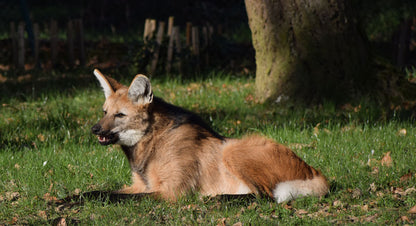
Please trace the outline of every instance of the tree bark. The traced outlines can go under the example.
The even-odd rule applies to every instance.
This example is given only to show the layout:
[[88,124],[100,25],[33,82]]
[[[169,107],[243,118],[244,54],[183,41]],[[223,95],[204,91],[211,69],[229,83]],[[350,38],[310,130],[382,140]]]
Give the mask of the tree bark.
[[280,101],[288,98],[311,102],[321,102],[326,99],[340,100],[350,97],[355,94],[371,80],[368,74],[369,52],[365,45],[365,41],[358,29],[350,14],[349,1],[333,0],[245,0],[246,8],[249,20],[249,24],[252,34],[253,45],[256,52],[256,94],[260,101]]

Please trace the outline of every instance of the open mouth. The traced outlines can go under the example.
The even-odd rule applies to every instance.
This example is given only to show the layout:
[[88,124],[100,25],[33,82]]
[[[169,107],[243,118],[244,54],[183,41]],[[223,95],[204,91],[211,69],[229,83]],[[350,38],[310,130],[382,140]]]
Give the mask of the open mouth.
[[117,138],[114,134],[110,134],[108,135],[97,135],[99,143],[102,145],[107,145],[116,143],[117,139]]

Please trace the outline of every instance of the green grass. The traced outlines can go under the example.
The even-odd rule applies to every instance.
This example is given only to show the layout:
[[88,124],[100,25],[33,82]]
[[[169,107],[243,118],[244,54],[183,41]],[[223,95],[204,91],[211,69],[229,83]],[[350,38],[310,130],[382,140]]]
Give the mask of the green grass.
[[[208,78],[182,82],[177,79],[153,79],[154,94],[172,103],[197,112],[221,134],[233,137],[240,137],[248,133],[260,133],[290,147],[309,164],[319,169],[328,177],[331,187],[330,195],[322,198],[307,197],[281,204],[262,198],[227,200],[200,198],[197,194],[184,197],[175,203],[153,200],[147,197],[142,200],[125,200],[119,203],[89,199],[84,204],[66,208],[56,205],[50,205],[48,201],[79,193],[95,190],[115,190],[130,182],[129,164],[118,146],[100,146],[90,131],[90,127],[98,121],[104,96],[92,74],[84,76],[66,75],[77,78],[66,80],[56,87],[57,80],[29,86],[22,90],[14,89],[15,84],[4,84],[0,109],[0,224],[55,224],[62,216],[67,223],[96,224],[223,224],[231,225],[238,222],[245,224],[304,224],[367,223],[382,224],[411,223],[416,220],[416,215],[406,212],[416,204],[416,192],[410,188],[416,188],[416,150],[414,121],[400,112],[389,113],[365,101],[360,105],[338,107],[329,103],[317,107],[281,106],[266,106],[258,104],[254,96],[254,79],[219,74]],[[381,161],[388,151],[391,155],[391,167]]]

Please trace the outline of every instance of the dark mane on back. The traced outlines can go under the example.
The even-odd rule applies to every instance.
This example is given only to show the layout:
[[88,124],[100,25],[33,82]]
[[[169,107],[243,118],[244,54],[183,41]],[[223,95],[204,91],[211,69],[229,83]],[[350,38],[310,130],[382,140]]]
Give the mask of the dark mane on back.
[[197,114],[185,109],[166,102],[162,98],[156,97],[154,97],[153,101],[155,105],[155,106],[159,106],[163,108],[174,123],[173,129],[174,128],[176,128],[184,124],[189,124],[196,125],[204,129],[210,133],[215,137],[219,139],[224,140],[224,137],[222,136],[214,130],[198,115]]

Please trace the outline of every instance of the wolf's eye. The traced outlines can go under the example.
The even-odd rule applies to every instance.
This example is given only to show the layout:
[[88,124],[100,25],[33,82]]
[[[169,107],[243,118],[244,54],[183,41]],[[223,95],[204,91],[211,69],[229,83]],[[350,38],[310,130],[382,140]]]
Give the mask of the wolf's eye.
[[123,114],[124,113],[118,113],[116,114],[115,115],[116,118],[121,118],[127,115]]

